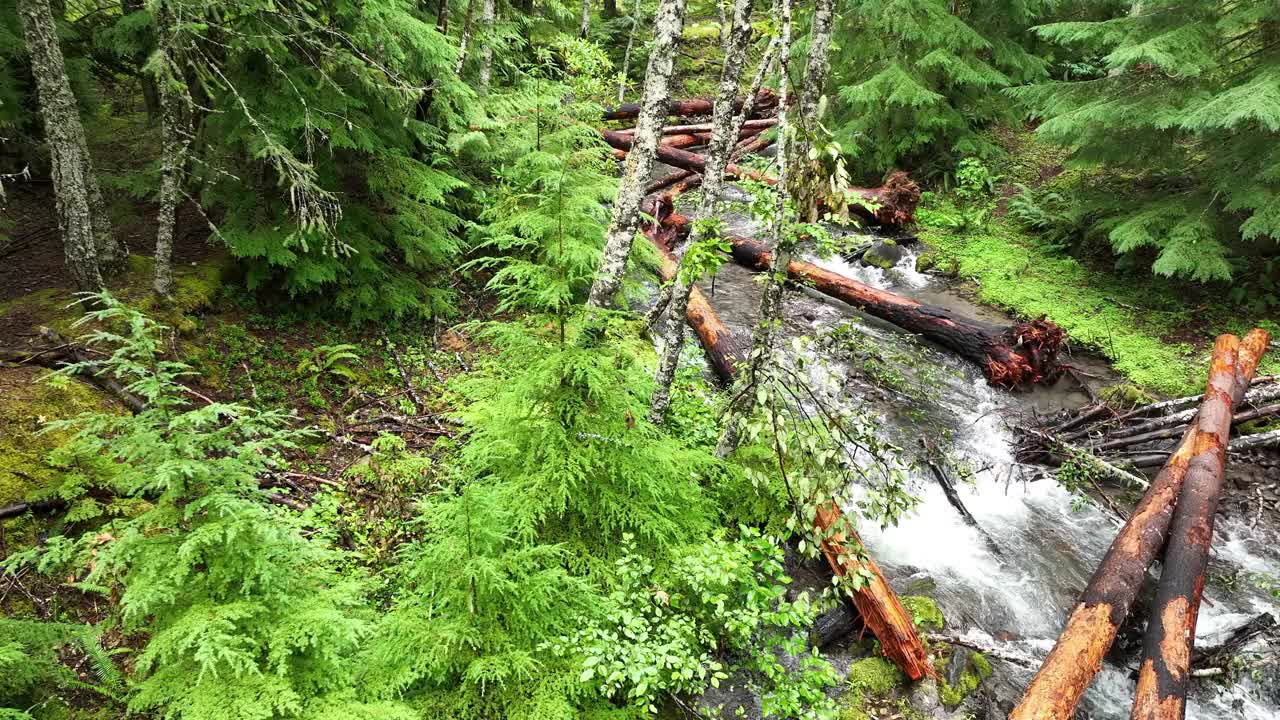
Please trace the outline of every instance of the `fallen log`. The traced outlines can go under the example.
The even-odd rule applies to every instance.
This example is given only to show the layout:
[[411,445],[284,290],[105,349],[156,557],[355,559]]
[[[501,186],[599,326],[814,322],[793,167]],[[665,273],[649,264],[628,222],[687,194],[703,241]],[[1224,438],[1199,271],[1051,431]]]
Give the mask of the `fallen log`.
[[[713,103],[712,98],[697,98],[693,99],[671,99],[668,104],[668,116],[694,116],[711,114]],[[762,88],[753,100],[752,116],[760,117],[777,109],[778,99],[776,94],[771,88]],[[640,103],[626,103],[604,112],[603,120],[608,121],[635,118],[640,114]],[[737,98],[734,103],[735,111],[741,110],[744,98]]]
[[[1041,319],[1003,328],[960,316],[945,308],[925,305],[914,300],[872,287],[803,261],[793,260],[788,267],[788,275],[795,282],[842,301],[866,313],[926,338],[979,365],[992,385],[1014,387],[1053,381],[1062,372],[1058,357],[1063,339],[1062,330],[1049,321]],[[772,256],[762,244],[744,237],[731,235],[724,238],[730,243],[733,258],[739,264],[758,271],[768,271]],[[650,204],[651,214],[669,236],[687,231],[689,219],[673,212],[669,196],[663,195]]]
[[916,629],[911,615],[906,611],[897,595],[885,580],[877,564],[867,554],[858,552],[862,546],[860,539],[850,529],[847,533],[837,529],[842,523],[842,511],[832,502],[817,507],[814,524],[821,537],[821,548],[833,572],[859,588],[848,592],[864,623],[880,642],[882,652],[914,682],[934,673],[930,657]]
[[[1060,636],[1011,715],[1009,720],[1067,720],[1072,717],[1084,692],[1101,667],[1103,659],[1135,600],[1147,571],[1164,542],[1176,500],[1180,492],[1189,461],[1195,450],[1199,424],[1190,426],[1177,452],[1168,460],[1117,535],[1068,618]],[[1259,362],[1263,348],[1246,344],[1232,363],[1236,345],[1225,340],[1215,350],[1203,403],[1220,402],[1223,389],[1234,399],[1242,395]]]
[[[1133,720],[1183,720],[1199,609],[1202,598],[1208,557],[1212,542],[1215,516],[1221,494],[1226,462],[1226,450],[1232,424],[1232,393],[1236,377],[1229,386],[1211,388],[1196,420],[1194,445],[1172,520],[1154,605],[1147,625],[1132,715]],[[1254,329],[1242,344],[1232,336],[1220,337],[1218,348],[1236,344],[1238,354],[1248,352],[1251,344],[1259,355],[1264,352],[1269,341],[1268,332]]]
[[[668,134],[659,139],[660,146],[672,148],[683,148],[708,145],[711,140],[711,133]],[[745,129],[740,132],[738,137],[743,140],[752,140],[762,133],[762,129]]]
[[[700,289],[695,286],[691,288],[686,320],[699,339],[713,371],[720,380],[727,384],[732,382],[737,364],[745,361],[746,351],[723,325]],[[667,246],[645,233],[660,254],[659,272],[664,282],[672,283],[679,268],[679,263]]]
[[[920,198],[919,188],[904,172],[894,172],[887,177],[884,185],[876,188],[847,188],[848,196],[859,200],[850,204],[849,210],[867,220],[890,226],[903,225],[914,221],[914,214]],[[660,162],[675,167],[700,173],[705,172],[706,162],[705,156],[669,146],[658,146],[656,157]],[[776,179],[764,173],[744,168],[730,162],[725,169],[725,174],[741,179],[749,179],[776,185]],[[602,135],[618,157],[618,151],[624,153],[631,148],[631,136],[615,131],[603,130]]]
[[[713,129],[712,123],[702,123],[698,124],[665,126],[662,134],[707,133],[711,133]],[[764,118],[744,121],[739,131],[753,130],[757,133],[777,125],[777,118]]]
[[20,517],[28,512],[35,513],[47,513],[59,510],[66,506],[66,502],[60,498],[51,498],[38,501],[14,503],[0,508],[0,521]]
[[693,171],[678,169],[661,178],[652,182],[646,187],[644,192],[645,196],[654,194],[666,189],[671,186],[684,180],[694,177],[698,174]]

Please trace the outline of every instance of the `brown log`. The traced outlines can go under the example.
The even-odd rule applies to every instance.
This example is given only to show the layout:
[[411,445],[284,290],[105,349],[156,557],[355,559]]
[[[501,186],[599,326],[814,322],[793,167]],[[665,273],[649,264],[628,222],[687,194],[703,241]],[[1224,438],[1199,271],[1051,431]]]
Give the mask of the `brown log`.
[[[687,116],[710,115],[714,101],[710,98],[697,98],[695,99],[675,99],[668,102],[668,116]],[[778,98],[772,89],[764,88],[756,96],[752,111],[753,117],[759,117],[777,109]],[[602,118],[607,121],[634,118],[639,117],[640,103],[628,103],[606,111]],[[740,110],[744,99],[739,97],[734,103],[735,111]]]
[[[861,199],[867,204],[851,203],[849,210],[868,220],[885,225],[903,225],[912,222],[920,197],[919,187],[903,172],[894,172],[887,177],[884,185],[877,188],[847,188],[850,195]],[[668,146],[659,146],[656,156],[659,161],[671,166],[700,173],[705,172],[706,158],[699,154]],[[741,179],[749,179],[776,185],[776,179],[764,173],[729,163],[725,169],[726,174]],[[628,134],[603,129],[602,134],[607,143],[616,150],[629,151],[632,140]]]
[[[1167,423],[1160,423],[1171,425],[1158,430],[1118,438],[1106,441],[1092,447],[1096,451],[1114,450],[1163,439],[1177,437],[1185,431],[1185,424],[1196,416],[1192,415],[1179,421],[1175,419]],[[1233,426],[1261,418],[1280,415],[1280,402],[1240,411],[1231,417],[1231,425]]]
[[[662,134],[711,133],[713,128],[711,123],[701,123],[699,124],[665,126]],[[741,131],[753,130],[758,133],[766,129],[774,127],[778,122],[777,118],[763,118],[743,121]]]
[[[1196,420],[1194,446],[1173,518],[1154,605],[1145,633],[1143,659],[1140,665],[1135,700],[1131,716],[1135,720],[1183,720],[1199,608],[1202,597],[1209,551],[1212,543],[1215,515],[1221,494],[1226,461],[1226,449],[1232,423],[1232,388],[1211,388]],[[1238,345],[1238,354],[1264,354],[1270,334],[1256,328]],[[1235,338],[1223,335],[1216,349],[1230,345]],[[1242,379],[1233,377],[1233,386]]]
[[[1082,695],[1100,668],[1104,657],[1135,600],[1147,571],[1164,542],[1176,500],[1181,490],[1190,460],[1196,449],[1198,423],[1189,428],[1178,449],[1166,463],[1117,535],[1068,618],[1059,639],[1028,687],[1021,701],[1010,715],[1010,720],[1068,720],[1072,718]],[[1249,346],[1233,364],[1231,357],[1237,345],[1224,340],[1214,351],[1204,402],[1219,402],[1223,388],[1235,399],[1243,394],[1261,356]]]
[[645,192],[646,196],[657,193],[685,180],[689,179],[697,175],[694,171],[686,170],[676,170],[660,179],[652,182],[646,187]]
[[[733,379],[736,365],[746,358],[746,351],[721,322],[705,296],[699,288],[695,286],[691,288],[686,320],[697,336],[717,377],[724,383],[730,383]],[[665,245],[646,234],[659,252],[661,260],[659,267],[660,274],[665,283],[673,281],[680,263]]]
[[[961,316],[948,309],[929,305],[863,284],[839,274],[799,260],[793,260],[788,267],[788,277],[798,284],[807,286],[908,331],[921,335],[979,365],[991,384],[1010,388],[1055,380],[1062,370],[1058,356],[1064,336],[1060,328],[1046,320],[1040,319],[1007,327],[1000,327]],[[772,256],[765,246],[753,240],[738,236],[727,236],[735,262],[751,269],[767,272]],[[663,228],[668,239],[688,229],[689,219],[672,211],[669,192],[649,204],[650,213]]]
[[930,657],[917,632],[911,615],[903,607],[897,595],[888,584],[878,566],[862,549],[862,542],[853,531],[834,530],[841,526],[842,512],[835,503],[825,503],[817,508],[814,524],[822,540],[821,548],[834,574],[855,584],[861,583],[860,589],[848,591],[865,624],[880,641],[882,652],[912,680],[916,681],[934,674]]

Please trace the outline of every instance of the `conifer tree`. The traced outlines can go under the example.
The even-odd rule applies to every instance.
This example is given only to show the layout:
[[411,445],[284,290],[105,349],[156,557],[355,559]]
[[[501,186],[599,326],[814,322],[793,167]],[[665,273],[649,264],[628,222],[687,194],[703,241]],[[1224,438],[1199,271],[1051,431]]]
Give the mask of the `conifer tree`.
[[639,209],[645,187],[651,174],[659,138],[665,121],[670,93],[670,82],[685,17],[686,0],[661,0],[655,19],[655,37],[645,78],[645,85],[633,143],[624,166],[618,193],[615,199],[601,265],[589,297],[589,305],[596,307],[607,307],[612,304],[621,285],[631,247],[639,222]]
[[479,89],[481,94],[487,93],[491,82],[493,59],[493,46],[495,39],[495,27],[496,21],[495,0],[482,0],[482,24],[483,32],[479,76]]
[[985,124],[999,120],[1014,122],[1022,117],[1018,107],[998,92],[1003,88],[1045,79],[1048,61],[1029,51],[1028,28],[1046,16],[1057,0],[998,0],[994,2],[956,3],[945,0],[858,0],[837,17],[836,36],[857,41],[839,43],[832,69],[839,102],[833,109],[832,124],[836,138],[846,150],[852,151],[869,174],[877,174],[903,165],[931,170],[950,169],[959,157],[992,153],[996,149],[977,132]]
[[159,37],[158,46],[149,66],[154,74],[153,85],[157,90],[162,134],[161,172],[153,289],[159,295],[168,297],[172,292],[172,249],[176,220],[175,215],[182,191],[182,178],[191,136],[190,118],[192,114],[191,99],[181,75],[182,62],[174,57],[181,52],[182,33],[178,28],[183,19],[173,13],[175,8],[163,0],[159,0],[153,4],[153,14]]
[[1047,39],[1103,55],[1107,72],[1097,79],[1057,81],[1011,91],[1015,97],[1030,104],[1044,120],[1038,135],[1069,150],[1074,163],[1103,170],[1103,180],[1078,189],[1072,199],[1108,238],[1115,253],[1149,261],[1154,274],[1218,282],[1261,265],[1250,259],[1274,253],[1280,234],[1280,22],[1280,6],[1267,0],[1220,3],[1209,0],[1144,0],[1139,7],[1106,20],[1055,23],[1037,29]]
[[21,0],[18,5],[38,96],[46,139],[49,146],[59,226],[62,233],[67,266],[80,290],[99,290],[103,285],[103,273],[112,270],[120,258],[94,171],[76,101],[70,86],[49,0]]
[[[725,55],[713,108],[712,129],[707,165],[703,174],[703,193],[695,219],[704,221],[715,216],[723,183],[724,171],[743,119],[750,109],[744,106],[742,114],[735,116],[733,105],[739,91],[740,79],[752,31],[750,19],[753,0],[735,0],[726,30]],[[685,315],[694,280],[682,257],[679,269],[672,283],[658,366],[655,379],[656,387],[650,404],[650,420],[656,424],[662,421],[670,404],[670,393],[685,336]],[[703,240],[705,221],[695,227],[688,245],[695,246]]]

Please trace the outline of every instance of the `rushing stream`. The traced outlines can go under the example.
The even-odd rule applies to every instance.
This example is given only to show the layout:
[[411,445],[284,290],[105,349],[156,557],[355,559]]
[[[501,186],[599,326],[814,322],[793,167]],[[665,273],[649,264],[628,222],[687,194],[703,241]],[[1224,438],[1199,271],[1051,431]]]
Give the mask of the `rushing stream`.
[[[1001,550],[997,554],[979,531],[963,522],[929,473],[912,473],[919,505],[894,528],[862,527],[862,537],[892,583],[899,586],[926,575],[935,586],[931,593],[947,617],[948,631],[1039,659],[1050,649],[1069,610],[1115,534],[1119,520],[1042,475],[1042,469],[1020,466],[1012,456],[1015,436],[1009,425],[1018,418],[1083,404],[1087,397],[1069,380],[1027,393],[1011,393],[988,387],[978,368],[937,348],[925,347],[919,358],[941,382],[930,398],[929,421],[952,430],[952,452],[966,458],[976,471],[973,484],[959,484],[961,496],[983,530]],[[969,302],[950,290],[946,281],[914,271],[915,248],[908,248],[905,259],[888,271],[833,259],[818,263],[863,282],[990,321],[1008,323],[1007,317]],[[1195,720],[1280,718],[1274,674],[1269,681],[1248,679],[1232,686],[1210,679],[1195,680],[1187,716]],[[1211,581],[1200,616],[1198,636],[1201,647],[1222,641],[1223,636],[1264,610],[1280,617],[1276,601],[1245,580],[1228,589]],[[1210,574],[1276,572],[1280,565],[1280,543],[1237,520],[1220,519]],[[787,329],[790,334],[815,335],[849,320],[878,342],[892,343],[902,332],[814,294],[791,291],[786,299]],[[704,288],[725,325],[746,339],[754,326],[760,289],[752,274],[729,263]],[[1138,659],[1131,654],[1106,666],[1088,691],[1082,710],[1096,720],[1128,718]],[[996,674],[989,682],[998,700],[985,714],[1003,716],[1028,682],[1032,671],[996,661]],[[910,451],[921,427],[885,401],[876,402],[887,436]],[[758,228],[738,215],[725,218],[730,231],[763,238]],[[847,402],[866,405],[853,388],[844,396]],[[1107,370],[1077,358],[1094,375]]]

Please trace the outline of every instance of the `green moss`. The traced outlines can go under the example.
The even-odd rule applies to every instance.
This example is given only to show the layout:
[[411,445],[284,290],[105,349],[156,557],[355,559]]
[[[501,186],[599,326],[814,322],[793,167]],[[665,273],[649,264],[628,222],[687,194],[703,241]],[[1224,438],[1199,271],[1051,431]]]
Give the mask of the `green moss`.
[[901,601],[906,609],[911,613],[915,625],[922,630],[935,632],[943,630],[945,623],[945,619],[940,609],[933,599],[923,596],[902,596]]
[[906,683],[906,677],[894,664],[882,657],[870,657],[855,662],[850,668],[847,679],[849,691],[864,695],[883,696]]
[[950,685],[944,680],[939,682],[941,701],[949,708],[955,708],[979,686],[983,680],[987,679],[992,673],[992,669],[988,660],[980,653],[972,653],[967,656],[965,668],[955,686]]
[[[50,421],[73,417],[84,412],[101,410],[107,403],[103,396],[81,382],[59,378],[48,381],[41,380],[44,371],[24,367],[20,368],[0,368],[0,505],[22,501],[58,485],[62,472],[48,464],[48,454],[70,437],[70,431],[44,432],[45,426]],[[5,526],[12,540],[15,534],[21,534],[25,521],[19,520]]]
[[916,256],[915,267],[916,272],[924,273],[934,269],[937,265],[937,257],[932,253],[924,253]]
[[1122,383],[1102,388],[1098,393],[1099,397],[1111,407],[1119,409],[1128,409],[1155,402],[1155,398],[1137,386],[1130,383]]

